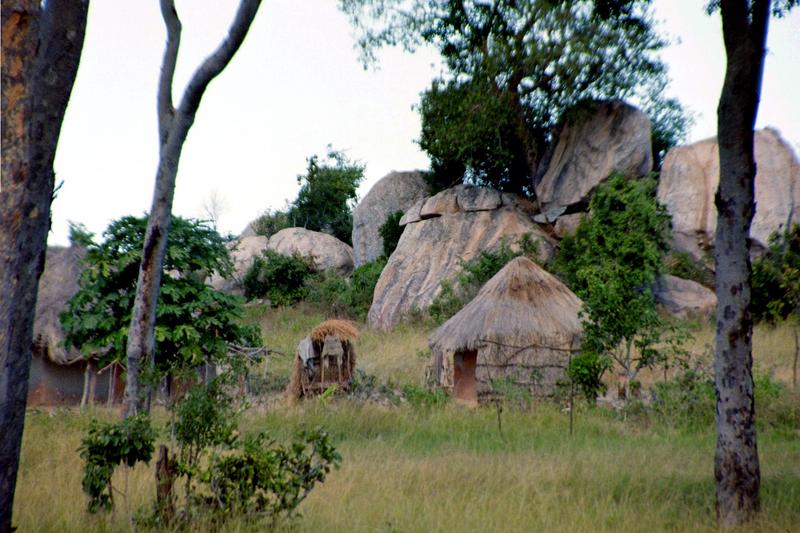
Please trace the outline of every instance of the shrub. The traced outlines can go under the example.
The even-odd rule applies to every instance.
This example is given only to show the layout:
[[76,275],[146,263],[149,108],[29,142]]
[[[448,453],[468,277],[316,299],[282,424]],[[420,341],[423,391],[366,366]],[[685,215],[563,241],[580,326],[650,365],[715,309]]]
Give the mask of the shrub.
[[667,273],[677,277],[694,281],[708,287],[715,287],[715,280],[713,271],[700,261],[693,259],[690,254],[683,252],[678,252],[672,251],[665,260],[665,264],[667,268]]
[[100,423],[93,419],[86,435],[82,440],[79,450],[81,458],[85,461],[82,483],[83,490],[89,497],[88,510],[92,513],[102,510],[109,510],[113,505],[113,496],[112,475],[117,466],[124,463],[129,468],[141,461],[149,463],[153,453],[156,433],[147,416],[140,414],[116,423]]
[[270,237],[281,230],[291,227],[293,225],[287,210],[268,209],[254,222],[254,230],[257,235],[261,235],[266,237]]
[[430,389],[412,384],[405,384],[402,389],[404,396],[411,406],[418,409],[423,408],[428,408],[441,407],[447,404],[450,400],[450,396],[445,390],[440,388]]
[[396,248],[404,229],[399,223],[403,215],[402,211],[398,210],[388,216],[385,222],[380,227],[378,232],[383,241],[383,254],[386,258],[390,257],[393,252]]
[[753,262],[751,312],[755,320],[773,323],[796,312],[800,306],[800,225],[794,225],[790,230],[783,233],[775,233],[770,238],[770,246],[765,255]]
[[354,318],[360,320],[365,320],[371,305],[375,287],[386,262],[386,258],[380,258],[374,261],[363,265],[355,269],[349,279],[342,278],[331,271],[309,278],[306,299],[309,303],[323,311],[327,316]]
[[308,259],[298,256],[285,256],[271,250],[265,250],[261,257],[256,257],[245,275],[243,281],[245,297],[249,300],[267,297],[275,306],[289,305],[305,297],[307,293],[306,282],[313,273],[313,263]]

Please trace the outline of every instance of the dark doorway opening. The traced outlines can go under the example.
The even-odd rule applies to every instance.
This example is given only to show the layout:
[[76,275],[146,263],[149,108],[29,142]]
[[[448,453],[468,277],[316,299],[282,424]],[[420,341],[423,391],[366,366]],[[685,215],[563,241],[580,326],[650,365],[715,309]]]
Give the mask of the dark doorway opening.
[[477,356],[477,351],[463,351],[454,354],[454,395],[458,401],[472,405],[477,405],[478,401],[477,392],[476,369]]

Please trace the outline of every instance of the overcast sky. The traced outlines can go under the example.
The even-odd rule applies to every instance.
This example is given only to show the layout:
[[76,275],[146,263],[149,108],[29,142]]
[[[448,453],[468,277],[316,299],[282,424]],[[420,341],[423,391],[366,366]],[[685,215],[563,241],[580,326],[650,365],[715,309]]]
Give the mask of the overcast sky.
[[[296,176],[304,172],[309,155],[324,153],[329,143],[366,165],[366,179],[359,191],[362,197],[377,180],[391,171],[428,168],[428,161],[415,142],[419,134],[419,117],[413,106],[440,70],[436,53],[430,49],[411,54],[391,49],[379,54],[379,69],[365,71],[359,63],[351,28],[332,0],[265,0],[243,46],[225,71],[209,86],[182,153],[173,210],[183,216],[204,217],[204,208],[214,196],[221,205],[220,231],[236,233],[267,208],[278,208],[295,197],[298,187]],[[53,224],[49,244],[67,244],[67,221],[80,222],[99,235],[111,220],[127,214],[139,215],[149,209],[157,164],[156,91],[165,36],[157,0],[92,0],[81,64],[62,131],[55,167],[57,181],[64,181],[53,204]],[[704,15],[705,0],[655,0],[655,11],[661,30],[677,42],[662,53],[673,80],[670,92],[698,116],[689,141],[715,136],[717,103],[724,73],[724,56],[719,17]],[[800,8],[788,17],[771,23],[758,127],[773,125],[798,149],[800,137]],[[235,12],[236,0],[178,0],[178,11],[184,27],[176,77],[175,101],[194,70],[222,39]]]

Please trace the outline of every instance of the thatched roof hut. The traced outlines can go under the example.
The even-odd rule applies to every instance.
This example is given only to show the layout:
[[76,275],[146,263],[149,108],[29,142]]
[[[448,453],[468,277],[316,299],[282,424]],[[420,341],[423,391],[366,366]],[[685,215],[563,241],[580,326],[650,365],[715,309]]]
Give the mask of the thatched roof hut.
[[303,397],[318,394],[333,386],[340,390],[347,390],[355,370],[355,351],[352,343],[360,336],[358,330],[350,321],[338,320],[328,320],[316,326],[307,337],[300,341],[294,363],[291,379],[285,392],[290,401],[296,401]]
[[469,403],[491,399],[495,394],[499,381],[526,388],[535,398],[553,394],[558,380],[564,376],[571,352],[577,350],[581,333],[579,314],[582,303],[564,284],[527,258],[520,257],[511,261],[483,286],[475,298],[434,332],[429,338],[437,385],[452,389],[457,398]]

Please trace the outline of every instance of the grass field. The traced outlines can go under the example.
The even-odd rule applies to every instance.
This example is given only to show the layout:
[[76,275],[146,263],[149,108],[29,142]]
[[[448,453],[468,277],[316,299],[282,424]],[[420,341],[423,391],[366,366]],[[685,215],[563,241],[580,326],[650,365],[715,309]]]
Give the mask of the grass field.
[[[714,435],[712,426],[683,426],[623,417],[607,409],[576,409],[574,435],[569,435],[567,414],[557,405],[542,402],[527,410],[505,409],[501,415],[502,431],[494,407],[469,410],[453,404],[432,408],[415,408],[410,405],[389,406],[339,399],[328,402],[313,400],[292,408],[275,401],[260,403],[243,415],[241,432],[265,430],[278,439],[289,439],[298,429],[322,426],[330,432],[343,458],[342,466],[300,506],[302,517],[284,528],[307,531],[715,531],[713,465]],[[105,411],[84,414],[72,409],[28,413],[15,506],[15,522],[21,531],[121,531],[129,529],[125,508],[132,512],[154,499],[153,470],[143,465],[129,473],[126,498],[117,497],[116,515],[88,516],[80,484],[82,464],[76,450],[90,417],[113,418],[118,414]],[[762,427],[758,437],[762,471],[762,513],[748,531],[798,531],[800,520],[800,436],[795,418],[794,426]],[[356,346],[361,368],[385,381],[421,384],[424,370],[427,330],[408,326],[390,333],[365,331]],[[267,346],[286,352],[268,361],[268,373],[287,372],[295,344],[321,318],[296,310],[259,314]],[[756,331],[756,368],[785,382],[790,378],[795,344],[791,327]],[[226,530],[258,531],[264,526],[242,522],[227,525]],[[693,346],[700,352],[711,332],[701,327]],[[117,472],[114,485],[125,490],[125,473]]]

